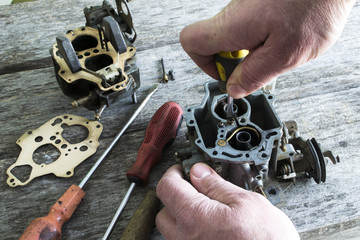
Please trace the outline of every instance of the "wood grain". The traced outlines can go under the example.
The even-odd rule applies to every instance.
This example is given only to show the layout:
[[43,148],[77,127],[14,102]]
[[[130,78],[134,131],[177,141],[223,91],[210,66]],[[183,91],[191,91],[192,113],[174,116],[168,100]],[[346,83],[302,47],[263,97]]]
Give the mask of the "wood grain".
[[[53,67],[48,64],[41,65],[48,57],[48,50],[57,35],[84,24],[83,8],[101,1],[70,1],[40,0],[33,2],[2,7],[0,14],[0,46],[1,52],[0,71],[17,66],[21,70],[13,69],[7,70],[8,74],[0,74],[0,127],[1,131],[0,158],[0,204],[0,235],[2,239],[17,239],[32,219],[46,214],[54,202],[73,184],[78,184],[137,107],[128,99],[121,100],[105,111],[101,120],[104,126],[97,153],[78,166],[72,178],[60,178],[50,175],[37,178],[24,187],[10,188],[6,183],[6,169],[15,162],[20,150],[15,141],[27,130],[36,128],[55,116],[66,113],[92,118],[94,114],[82,108],[72,109],[68,98],[63,95],[56,82]],[[356,226],[360,218],[360,187],[358,183],[360,154],[358,150],[360,139],[360,44],[360,7],[357,3],[339,40],[330,50],[318,58],[294,70],[280,76],[277,81],[275,108],[282,121],[296,120],[303,138],[315,137],[324,149],[330,149],[342,159],[339,165],[328,164],[327,183],[318,185],[311,180],[299,179],[285,192],[287,203],[282,209],[292,220],[304,239],[321,239],[322,235],[329,239],[343,232],[347,237],[357,236]],[[205,4],[201,1],[188,0],[176,1],[165,0],[161,1],[134,0],[129,3],[134,15],[134,22],[138,32],[136,45],[142,85],[138,92],[139,102],[143,99],[151,86],[161,78],[160,58],[165,58],[166,68],[176,71],[176,80],[161,87],[84,187],[86,195],[73,217],[63,228],[63,239],[98,239],[102,237],[129,185],[124,173],[135,159],[148,122],[154,112],[166,101],[175,101],[185,108],[200,103],[204,95],[204,83],[210,80],[186,55],[178,42],[178,35],[183,26],[214,15],[229,1],[211,0]],[[163,161],[153,170],[149,185],[154,186],[168,167],[174,164],[174,152],[186,144],[186,127],[184,123],[177,139],[164,153]],[[136,188],[110,239],[118,239],[148,189]],[[164,239],[155,231],[151,239]],[[21,68],[25,63],[31,66]]]

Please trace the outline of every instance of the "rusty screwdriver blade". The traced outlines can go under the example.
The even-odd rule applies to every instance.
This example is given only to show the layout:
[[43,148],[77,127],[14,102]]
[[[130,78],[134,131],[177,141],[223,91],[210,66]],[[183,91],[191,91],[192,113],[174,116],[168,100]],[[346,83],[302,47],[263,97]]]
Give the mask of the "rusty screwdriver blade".
[[37,218],[31,222],[24,232],[20,238],[20,240],[30,240],[39,239],[56,240],[61,239],[61,229],[63,225],[69,220],[84,196],[85,196],[85,192],[82,189],[85,184],[91,176],[125,131],[144,107],[151,97],[159,87],[159,84],[155,84],[151,89],[146,97],[128,121],[97,161],[87,174],[79,185],[80,186],[73,185],[68,189],[52,207],[48,215],[43,217]]
[[117,221],[128,201],[135,186],[146,186],[149,178],[150,172],[154,165],[161,160],[163,149],[172,143],[176,136],[182,121],[183,110],[176,102],[167,102],[159,108],[151,119],[146,129],[145,136],[138,152],[137,158],[135,162],[127,172],[127,177],[131,184],[126,194],[117,210],[102,239],[105,240],[109,237]]

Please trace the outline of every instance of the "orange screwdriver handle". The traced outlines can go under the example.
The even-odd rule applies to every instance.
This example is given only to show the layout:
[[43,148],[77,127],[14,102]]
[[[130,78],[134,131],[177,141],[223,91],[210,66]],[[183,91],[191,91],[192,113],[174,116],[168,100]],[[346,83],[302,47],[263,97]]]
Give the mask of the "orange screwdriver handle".
[[51,208],[49,213],[47,216],[38,218],[32,221],[20,238],[20,240],[38,240],[42,239],[51,240],[55,240],[61,239],[61,229],[62,225],[68,221],[85,195],[85,192],[79,187],[75,185],[72,185]]
[[183,111],[179,104],[172,102],[167,102],[159,108],[151,119],[149,124],[147,127],[143,143],[141,145],[135,162],[127,172],[127,177],[130,182],[133,182],[140,186],[144,186],[147,184],[150,172],[154,165],[161,160],[162,155],[162,151],[166,146],[171,144],[175,138],[182,122]]

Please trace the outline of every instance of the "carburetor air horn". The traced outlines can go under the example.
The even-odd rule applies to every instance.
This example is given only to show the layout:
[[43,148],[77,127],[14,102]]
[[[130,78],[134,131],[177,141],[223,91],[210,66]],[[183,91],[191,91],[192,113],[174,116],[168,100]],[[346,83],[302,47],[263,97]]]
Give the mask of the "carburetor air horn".
[[137,49],[131,44],[135,41],[136,33],[132,23],[132,18],[130,10],[127,5],[126,1],[121,0],[117,0],[118,14],[107,1],[104,1],[102,6],[97,6],[84,9],[86,20],[86,26],[67,31],[66,35],[56,37],[56,42],[50,50],[51,55],[54,63],[56,78],[64,94],[73,99],[72,105],[75,107],[82,106],[90,110],[96,110],[95,118],[98,118],[103,110],[111,104],[126,96],[131,95],[134,103],[136,102],[136,97],[135,92],[140,86],[139,68],[137,67],[135,54]]

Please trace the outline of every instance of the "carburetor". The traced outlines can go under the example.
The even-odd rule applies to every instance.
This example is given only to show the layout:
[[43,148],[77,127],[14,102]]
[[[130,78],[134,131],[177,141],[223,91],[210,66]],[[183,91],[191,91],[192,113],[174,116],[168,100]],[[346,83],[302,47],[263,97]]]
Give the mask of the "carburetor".
[[225,179],[243,188],[261,193],[274,203],[279,202],[279,197],[282,192],[277,180],[294,180],[298,173],[314,179],[318,183],[326,181],[326,166],[325,157],[330,158],[334,164],[339,162],[339,158],[334,158],[330,150],[323,153],[315,139],[305,140],[301,138],[295,121],[281,122],[273,107],[275,96],[267,91],[259,90],[241,99],[235,99],[233,108],[236,116],[233,121],[229,121],[226,116],[228,95],[219,90],[218,83],[213,81],[205,85],[206,94],[202,102],[199,106],[190,107],[185,110],[185,118],[188,131],[187,136],[189,142],[188,146],[177,151],[176,157],[182,164],[187,178],[192,166],[198,162],[204,162],[211,166]]
[[96,6],[84,9],[84,13],[86,18],[86,26],[67,31],[66,36],[56,36],[56,42],[50,50],[51,55],[54,63],[56,78],[64,94],[74,100],[72,103],[73,107],[83,106],[88,109],[97,111],[96,117],[98,118],[103,110],[111,104],[126,96],[131,95],[134,103],[136,102],[136,91],[140,86],[140,82],[139,69],[136,63],[136,48],[132,45],[136,38],[136,32],[133,26],[131,13],[125,0],[116,0],[118,12],[117,14],[108,2],[104,1],[102,6]]

